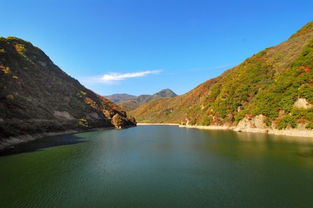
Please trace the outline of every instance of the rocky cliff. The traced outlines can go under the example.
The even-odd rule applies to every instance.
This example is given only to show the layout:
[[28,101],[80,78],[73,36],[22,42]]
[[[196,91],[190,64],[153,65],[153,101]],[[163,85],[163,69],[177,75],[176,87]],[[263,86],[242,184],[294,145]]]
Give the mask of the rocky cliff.
[[46,54],[38,48],[26,41],[13,37],[0,38],[0,143],[13,137],[49,132],[58,132],[68,130],[85,130],[98,127],[125,127],[137,125],[135,120],[127,117],[126,112],[114,103],[84,87],[76,80],[68,75],[52,62]]

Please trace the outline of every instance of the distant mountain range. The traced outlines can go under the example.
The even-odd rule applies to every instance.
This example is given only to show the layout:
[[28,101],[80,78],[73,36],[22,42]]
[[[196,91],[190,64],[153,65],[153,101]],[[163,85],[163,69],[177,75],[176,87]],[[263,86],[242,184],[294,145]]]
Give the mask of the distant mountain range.
[[143,95],[137,96],[126,94],[115,94],[107,96],[105,97],[107,98],[113,102],[117,103],[120,107],[121,106],[124,110],[129,111],[133,110],[146,103],[150,101],[155,100],[161,98],[172,98],[178,96],[170,89],[164,89],[152,95]]
[[[62,132],[70,130],[81,131],[101,127],[113,127],[120,128],[137,125],[135,119],[127,116],[125,110],[141,122],[176,123],[191,126],[212,126],[236,128],[241,131],[251,131],[274,132],[275,130],[296,130],[295,135],[305,136],[312,135],[313,123],[313,22],[310,22],[293,35],[286,41],[274,47],[268,48],[252,56],[239,65],[226,71],[222,75],[201,84],[189,92],[178,96],[171,89],[165,89],[152,95],[144,95],[136,96],[125,94],[117,94],[104,97],[97,94],[86,88],[55,65],[43,51],[26,41],[14,37],[0,38],[0,148],[29,139],[36,135],[42,135],[46,133]],[[287,135],[294,134],[290,131]]]
[[130,112],[138,120],[142,122],[169,122],[189,125],[218,126],[230,126],[238,128],[242,130],[265,129],[265,132],[277,129],[295,129],[300,130],[313,129],[313,22],[310,22],[293,35],[286,41],[274,47],[268,48],[252,56],[239,65],[226,71],[218,77],[207,81],[203,83],[187,93],[173,98],[163,99],[157,99],[149,102]]
[[123,93],[125,94],[113,94],[108,96],[104,96],[111,101],[117,103],[125,100],[134,99],[138,97],[136,96],[127,94]]
[[[23,140],[26,136],[43,133],[67,131],[72,130],[80,131],[98,127],[115,127],[119,128],[136,125],[135,120],[128,118],[126,112],[121,109],[118,105],[82,86],[79,82],[68,75],[52,62],[46,54],[38,48],[34,46],[29,42],[13,37],[0,38],[0,143],[0,148],[9,144]],[[13,137],[19,137],[19,139],[10,139]]]

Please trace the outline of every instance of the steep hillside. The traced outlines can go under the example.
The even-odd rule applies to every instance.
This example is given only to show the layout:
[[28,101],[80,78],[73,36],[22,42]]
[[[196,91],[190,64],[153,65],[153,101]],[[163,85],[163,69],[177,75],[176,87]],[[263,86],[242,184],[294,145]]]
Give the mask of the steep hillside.
[[126,114],[120,107],[103,97],[82,86],[78,81],[69,76],[56,66],[40,49],[25,41],[14,37],[0,38],[0,138],[0,142],[9,137],[47,132],[54,132],[72,129],[78,130],[99,127],[125,127],[135,125],[135,120],[127,118]]
[[270,128],[274,129],[297,128],[302,128],[313,129],[313,22],[310,22],[286,41],[275,47],[268,48],[247,59],[241,64],[225,72],[221,76],[210,80],[200,85],[186,94],[173,98],[161,99],[150,102],[129,113],[141,122],[170,122],[194,125],[203,125],[236,126],[254,128]]
[[125,100],[118,102],[116,103],[119,105],[124,109],[127,111],[131,111],[148,102],[154,100],[161,98],[170,98],[178,96],[171,90],[169,89],[164,89],[152,95],[141,95],[136,97],[136,98]]

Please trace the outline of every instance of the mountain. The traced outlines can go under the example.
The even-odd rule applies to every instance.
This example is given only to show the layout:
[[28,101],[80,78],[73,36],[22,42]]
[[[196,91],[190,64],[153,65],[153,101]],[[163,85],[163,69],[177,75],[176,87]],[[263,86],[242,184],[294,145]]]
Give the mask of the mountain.
[[115,127],[120,128],[135,125],[135,120],[128,118],[126,113],[118,105],[82,86],[79,82],[68,75],[52,62],[46,54],[38,48],[34,46],[29,42],[14,37],[2,38],[1,36],[0,41],[0,136],[0,143],[9,142],[8,138],[24,135],[30,135],[49,132],[58,132],[68,130],[85,130],[97,127]]
[[122,101],[131,99],[135,99],[137,96],[126,94],[114,94],[106,96],[105,95],[106,98],[115,103],[121,102]]
[[232,126],[242,129],[249,128],[278,129],[290,129],[294,128],[301,129],[313,129],[313,22],[310,22],[293,35],[286,41],[274,47],[268,48],[252,56],[239,65],[226,71],[220,76],[205,82],[201,84],[189,92],[180,96],[158,100],[153,100],[128,113],[134,116],[141,122],[168,122],[185,124],[190,125],[199,125]]
[[122,100],[116,103],[120,106],[127,111],[133,110],[146,103],[152,100],[154,100],[162,98],[169,98],[178,96],[171,90],[169,89],[164,89],[152,95],[141,95],[131,99],[126,100]]
[[154,94],[153,94],[151,99],[159,98],[168,97],[175,97],[178,95],[176,94],[172,91],[173,90],[166,88],[168,89],[164,89]]

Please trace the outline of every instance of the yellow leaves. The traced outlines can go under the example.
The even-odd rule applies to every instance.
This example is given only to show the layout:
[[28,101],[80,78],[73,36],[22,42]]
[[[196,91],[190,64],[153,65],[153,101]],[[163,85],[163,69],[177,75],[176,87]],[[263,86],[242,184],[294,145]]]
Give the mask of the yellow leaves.
[[95,101],[88,97],[87,96],[84,100],[86,104],[90,105],[92,108],[97,109],[98,109],[98,107]]
[[86,97],[84,101],[85,101],[85,103],[90,105],[91,104],[94,102],[91,98],[87,97]]
[[87,93],[81,90],[75,94],[77,95],[75,96],[82,98],[86,96],[87,94]]
[[[10,67],[2,65],[0,65],[0,71],[1,71],[5,74],[11,74],[11,72]],[[18,76],[14,75],[12,75],[13,80],[14,79],[18,79]]]
[[0,69],[4,74],[8,74],[11,73],[10,68],[6,66],[0,65]]
[[80,119],[79,120],[79,125],[81,126],[88,127],[88,121],[86,119],[82,118]]
[[14,46],[16,51],[28,61],[33,64],[35,64],[31,58],[27,57],[25,53],[26,51],[25,45],[21,44],[15,44]]
[[86,92],[82,91],[80,91],[80,94],[84,95],[88,94]]
[[15,44],[14,46],[16,50],[19,54],[24,55],[24,54],[26,50],[24,45],[22,44]]
[[5,74],[7,74],[11,72],[9,67],[7,67],[2,70]]
[[8,36],[7,39],[10,40],[20,40],[20,39],[14,36]]
[[1,48],[0,49],[0,53],[5,53],[6,52],[5,49]]

